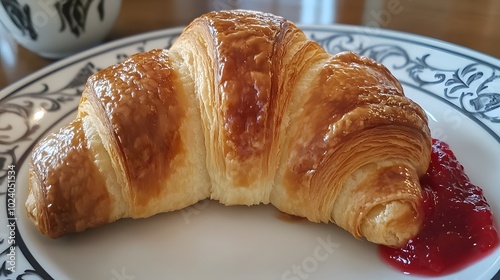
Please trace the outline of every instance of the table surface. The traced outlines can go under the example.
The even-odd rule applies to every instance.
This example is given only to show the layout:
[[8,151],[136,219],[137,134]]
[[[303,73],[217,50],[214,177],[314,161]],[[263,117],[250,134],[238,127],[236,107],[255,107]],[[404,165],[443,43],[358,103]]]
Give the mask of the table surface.
[[[235,8],[259,10],[283,16],[299,24],[332,24],[336,23],[356,25],[366,25],[418,34],[454,43],[485,53],[494,57],[500,57],[500,33],[497,29],[500,25],[500,0],[480,0],[476,1],[464,0],[304,0],[149,0],[142,1],[132,0],[123,0],[120,13],[112,30],[105,41],[110,41],[136,34],[187,24],[196,17],[208,11]],[[16,44],[0,26],[0,43],[5,42],[0,49],[0,90],[12,83],[54,62],[56,60],[45,59]],[[316,17],[310,17],[311,13],[318,13]]]

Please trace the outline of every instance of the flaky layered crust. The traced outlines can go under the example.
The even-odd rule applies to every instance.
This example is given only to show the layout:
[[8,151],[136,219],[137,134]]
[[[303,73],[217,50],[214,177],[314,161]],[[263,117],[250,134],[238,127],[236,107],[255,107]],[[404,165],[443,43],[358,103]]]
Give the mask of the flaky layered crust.
[[[271,203],[283,212],[304,217],[315,222],[334,222],[358,238],[364,237],[372,242],[394,246],[401,245],[418,232],[422,219],[420,208],[422,198],[419,179],[429,165],[431,141],[425,113],[417,104],[404,96],[401,86],[385,67],[371,60],[349,52],[331,55],[305,36],[293,23],[273,15],[247,11],[226,11],[206,14],[192,22],[169,50],[155,50],[134,55],[124,62],[101,71],[90,78],[80,104],[78,118],[65,128],[41,141],[34,149],[30,173],[31,183],[27,206],[29,214],[44,234],[56,237],[127,217],[138,218],[180,209],[206,198],[217,200],[226,205],[247,205]],[[55,161],[41,154],[58,151]],[[85,204],[100,206],[86,213]],[[59,210],[58,205],[70,204],[74,206]]]

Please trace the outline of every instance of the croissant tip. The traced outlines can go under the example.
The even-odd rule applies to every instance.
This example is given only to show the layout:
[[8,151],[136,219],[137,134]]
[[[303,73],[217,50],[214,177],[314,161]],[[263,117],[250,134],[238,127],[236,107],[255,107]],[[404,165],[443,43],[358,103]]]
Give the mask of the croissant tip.
[[[421,219],[420,214],[415,211],[413,206],[408,203],[397,201],[392,201],[385,205],[376,207],[367,214],[360,226],[361,235],[367,237],[367,240],[374,243],[397,248],[404,246],[407,242],[418,234],[421,226]],[[408,223],[409,218],[416,221],[413,223]]]

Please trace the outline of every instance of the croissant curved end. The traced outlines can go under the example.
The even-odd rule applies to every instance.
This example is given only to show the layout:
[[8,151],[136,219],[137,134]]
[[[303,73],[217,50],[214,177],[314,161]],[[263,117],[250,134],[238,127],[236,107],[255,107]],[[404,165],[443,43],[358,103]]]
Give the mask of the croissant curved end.
[[[30,189],[29,194],[25,203],[26,208],[28,217],[32,220],[36,227],[45,235],[51,238],[57,238],[63,235],[65,232],[54,228],[51,228],[49,218],[47,211],[44,211],[43,207],[39,207],[38,201],[44,201],[40,193],[41,187],[41,183],[37,177],[30,171],[29,176],[30,185]],[[34,170],[31,166],[30,170]]]
[[[413,206],[409,203],[398,201],[392,201],[385,205],[380,205],[371,209],[365,217],[360,227],[363,236],[366,236],[368,241],[379,244],[388,244],[393,247],[400,247],[404,245],[419,232],[421,225],[422,215],[415,211]],[[407,222],[413,220],[413,223]]]
[[39,229],[38,216],[38,211],[36,203],[36,198],[34,194],[34,190],[38,189],[37,185],[36,179],[34,179],[33,174],[31,171],[29,174],[30,187],[29,194],[26,200],[25,205],[29,219],[30,218]]

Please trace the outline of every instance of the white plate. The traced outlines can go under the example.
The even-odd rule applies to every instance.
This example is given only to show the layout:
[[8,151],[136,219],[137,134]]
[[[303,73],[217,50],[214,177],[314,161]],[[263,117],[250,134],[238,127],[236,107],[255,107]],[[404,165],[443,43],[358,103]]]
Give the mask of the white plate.
[[[88,76],[99,69],[118,62],[128,55],[153,48],[167,48],[183,29],[175,28],[128,38],[107,44],[58,62],[0,91],[0,192],[0,277],[27,279],[201,279],[412,279],[420,277],[405,275],[388,267],[378,257],[375,245],[356,240],[334,225],[315,224],[304,221],[286,222],[279,218],[276,210],[270,206],[240,207],[224,207],[212,202],[203,202],[184,210],[160,215],[145,220],[124,220],[91,231],[57,240],[51,240],[41,235],[27,218],[24,203],[27,193],[27,158],[34,143],[44,135],[64,125],[74,118],[81,91]],[[385,64],[403,84],[407,95],[423,106],[430,116],[430,124],[433,136],[448,142],[464,165],[473,182],[482,187],[496,217],[496,224],[500,224],[500,101],[500,60],[455,45],[407,34],[349,26],[336,25],[332,26],[302,26],[306,33],[333,53],[343,50],[352,50],[371,57]],[[488,257],[454,274],[440,277],[444,279],[491,279],[500,269],[500,249],[496,248]],[[11,219],[8,212],[8,168],[14,164],[15,182],[16,220]],[[15,240],[15,272],[8,274],[11,260],[9,233]],[[16,221],[13,231],[6,225]]]

